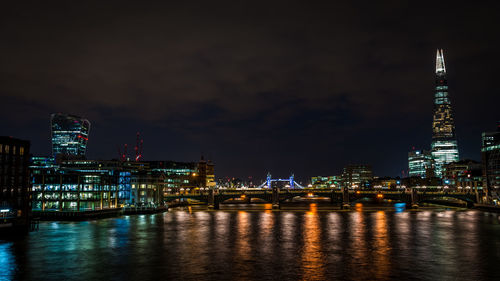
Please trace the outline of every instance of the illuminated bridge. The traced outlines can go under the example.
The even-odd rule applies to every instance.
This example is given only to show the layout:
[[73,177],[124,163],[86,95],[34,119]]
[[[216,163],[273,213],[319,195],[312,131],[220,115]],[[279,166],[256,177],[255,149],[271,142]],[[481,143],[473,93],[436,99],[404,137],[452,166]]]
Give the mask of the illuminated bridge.
[[295,198],[316,198],[329,199],[330,204],[338,204],[346,206],[364,199],[372,199],[378,201],[389,200],[406,203],[411,206],[417,206],[422,203],[443,200],[455,199],[466,203],[468,207],[472,207],[474,203],[478,203],[479,194],[474,192],[448,191],[429,189],[424,190],[415,188],[400,191],[364,190],[350,190],[346,188],[340,189],[285,189],[274,188],[270,189],[246,190],[230,190],[214,189],[186,194],[169,194],[163,197],[166,203],[185,202],[189,199],[207,204],[217,210],[220,204],[233,203],[236,201],[247,203],[269,203],[273,204],[273,208],[279,208],[281,203],[290,202]]

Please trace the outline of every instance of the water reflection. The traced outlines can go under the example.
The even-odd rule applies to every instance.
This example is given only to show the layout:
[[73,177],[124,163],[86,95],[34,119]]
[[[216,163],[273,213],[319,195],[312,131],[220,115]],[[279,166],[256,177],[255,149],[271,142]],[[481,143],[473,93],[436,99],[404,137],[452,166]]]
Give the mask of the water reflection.
[[376,278],[380,280],[387,279],[390,273],[390,251],[389,238],[387,232],[387,218],[386,213],[382,211],[375,212],[374,238],[374,261],[373,266],[375,273]]
[[325,258],[322,253],[321,236],[321,231],[318,213],[311,211],[306,213],[304,220],[304,234],[303,232],[304,242],[301,260],[301,267],[303,271],[302,278],[304,280],[325,280],[324,270],[325,264]]
[[237,274],[235,277],[237,276],[239,280],[244,280],[248,278],[249,274],[251,274],[251,261],[252,263],[251,255],[252,249],[251,245],[250,228],[250,213],[243,211],[239,211],[237,214],[237,222],[236,229],[237,227],[236,248],[236,252],[234,258],[235,264],[234,269]]
[[366,242],[367,240],[365,236],[366,234],[366,230],[365,213],[361,212],[353,212],[348,214],[349,215],[349,219],[348,223],[350,240],[349,251],[352,261],[348,261],[350,268],[351,272],[355,272],[361,267],[365,267],[367,271],[370,265],[368,259],[367,244]]
[[498,250],[500,231],[497,215],[485,215],[479,212],[420,211],[416,212],[324,212],[311,209],[307,212],[279,211],[266,212],[254,210],[250,212],[220,211],[176,211],[158,215],[134,216],[94,221],[67,223],[41,223],[39,231],[15,242],[0,241],[0,279],[38,280],[42,279],[77,280],[163,280],[344,280],[348,279],[377,280],[406,280],[410,279],[429,280],[500,280],[500,274],[495,269],[500,261]]
[[0,241],[0,280],[12,280],[13,278],[14,273],[16,269],[16,265],[14,257],[12,251],[12,243],[10,242],[4,242]]

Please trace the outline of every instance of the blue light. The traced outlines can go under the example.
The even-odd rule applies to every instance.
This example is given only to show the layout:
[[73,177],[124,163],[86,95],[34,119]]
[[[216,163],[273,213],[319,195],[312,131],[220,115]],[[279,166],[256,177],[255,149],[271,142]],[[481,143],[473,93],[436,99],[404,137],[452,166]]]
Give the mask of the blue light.
[[397,213],[402,212],[406,209],[406,203],[395,203],[394,206],[395,210]]

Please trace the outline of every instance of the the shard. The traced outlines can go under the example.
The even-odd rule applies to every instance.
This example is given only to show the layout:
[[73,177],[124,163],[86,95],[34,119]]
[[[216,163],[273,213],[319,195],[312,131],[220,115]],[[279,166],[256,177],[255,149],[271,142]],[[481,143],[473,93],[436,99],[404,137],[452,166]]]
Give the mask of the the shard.
[[434,97],[433,123],[432,126],[433,130],[431,148],[432,159],[434,160],[436,176],[441,177],[443,170],[443,166],[448,163],[455,162],[459,160],[457,141],[455,131],[454,117],[448,93],[447,77],[443,51],[438,49],[436,59],[436,89]]

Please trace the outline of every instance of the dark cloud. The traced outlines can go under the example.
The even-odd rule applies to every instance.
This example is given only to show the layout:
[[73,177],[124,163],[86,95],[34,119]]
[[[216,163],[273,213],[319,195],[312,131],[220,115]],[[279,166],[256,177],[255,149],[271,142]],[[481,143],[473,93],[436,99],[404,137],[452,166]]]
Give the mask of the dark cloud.
[[499,25],[494,2],[463,6],[441,2],[427,6],[413,1],[330,2],[284,1],[186,1],[182,3],[96,2],[4,3],[0,13],[0,82],[2,133],[31,139],[36,154],[50,154],[48,118],[50,112],[68,112],[85,116],[93,122],[88,155],[97,158],[115,157],[117,144],[134,141],[135,131],[141,131],[145,139],[145,156],[149,159],[194,160],[203,152],[216,159],[218,174],[222,176],[263,176],[268,169],[280,175],[292,171],[304,178],[313,174],[337,174],[342,166],[350,162],[371,163],[379,175],[396,175],[406,167],[406,152],[412,146],[427,148],[430,143],[435,48],[444,48],[462,156],[477,159],[481,131],[491,130],[499,118],[497,107],[499,100],[496,82],[499,43],[495,28]]

